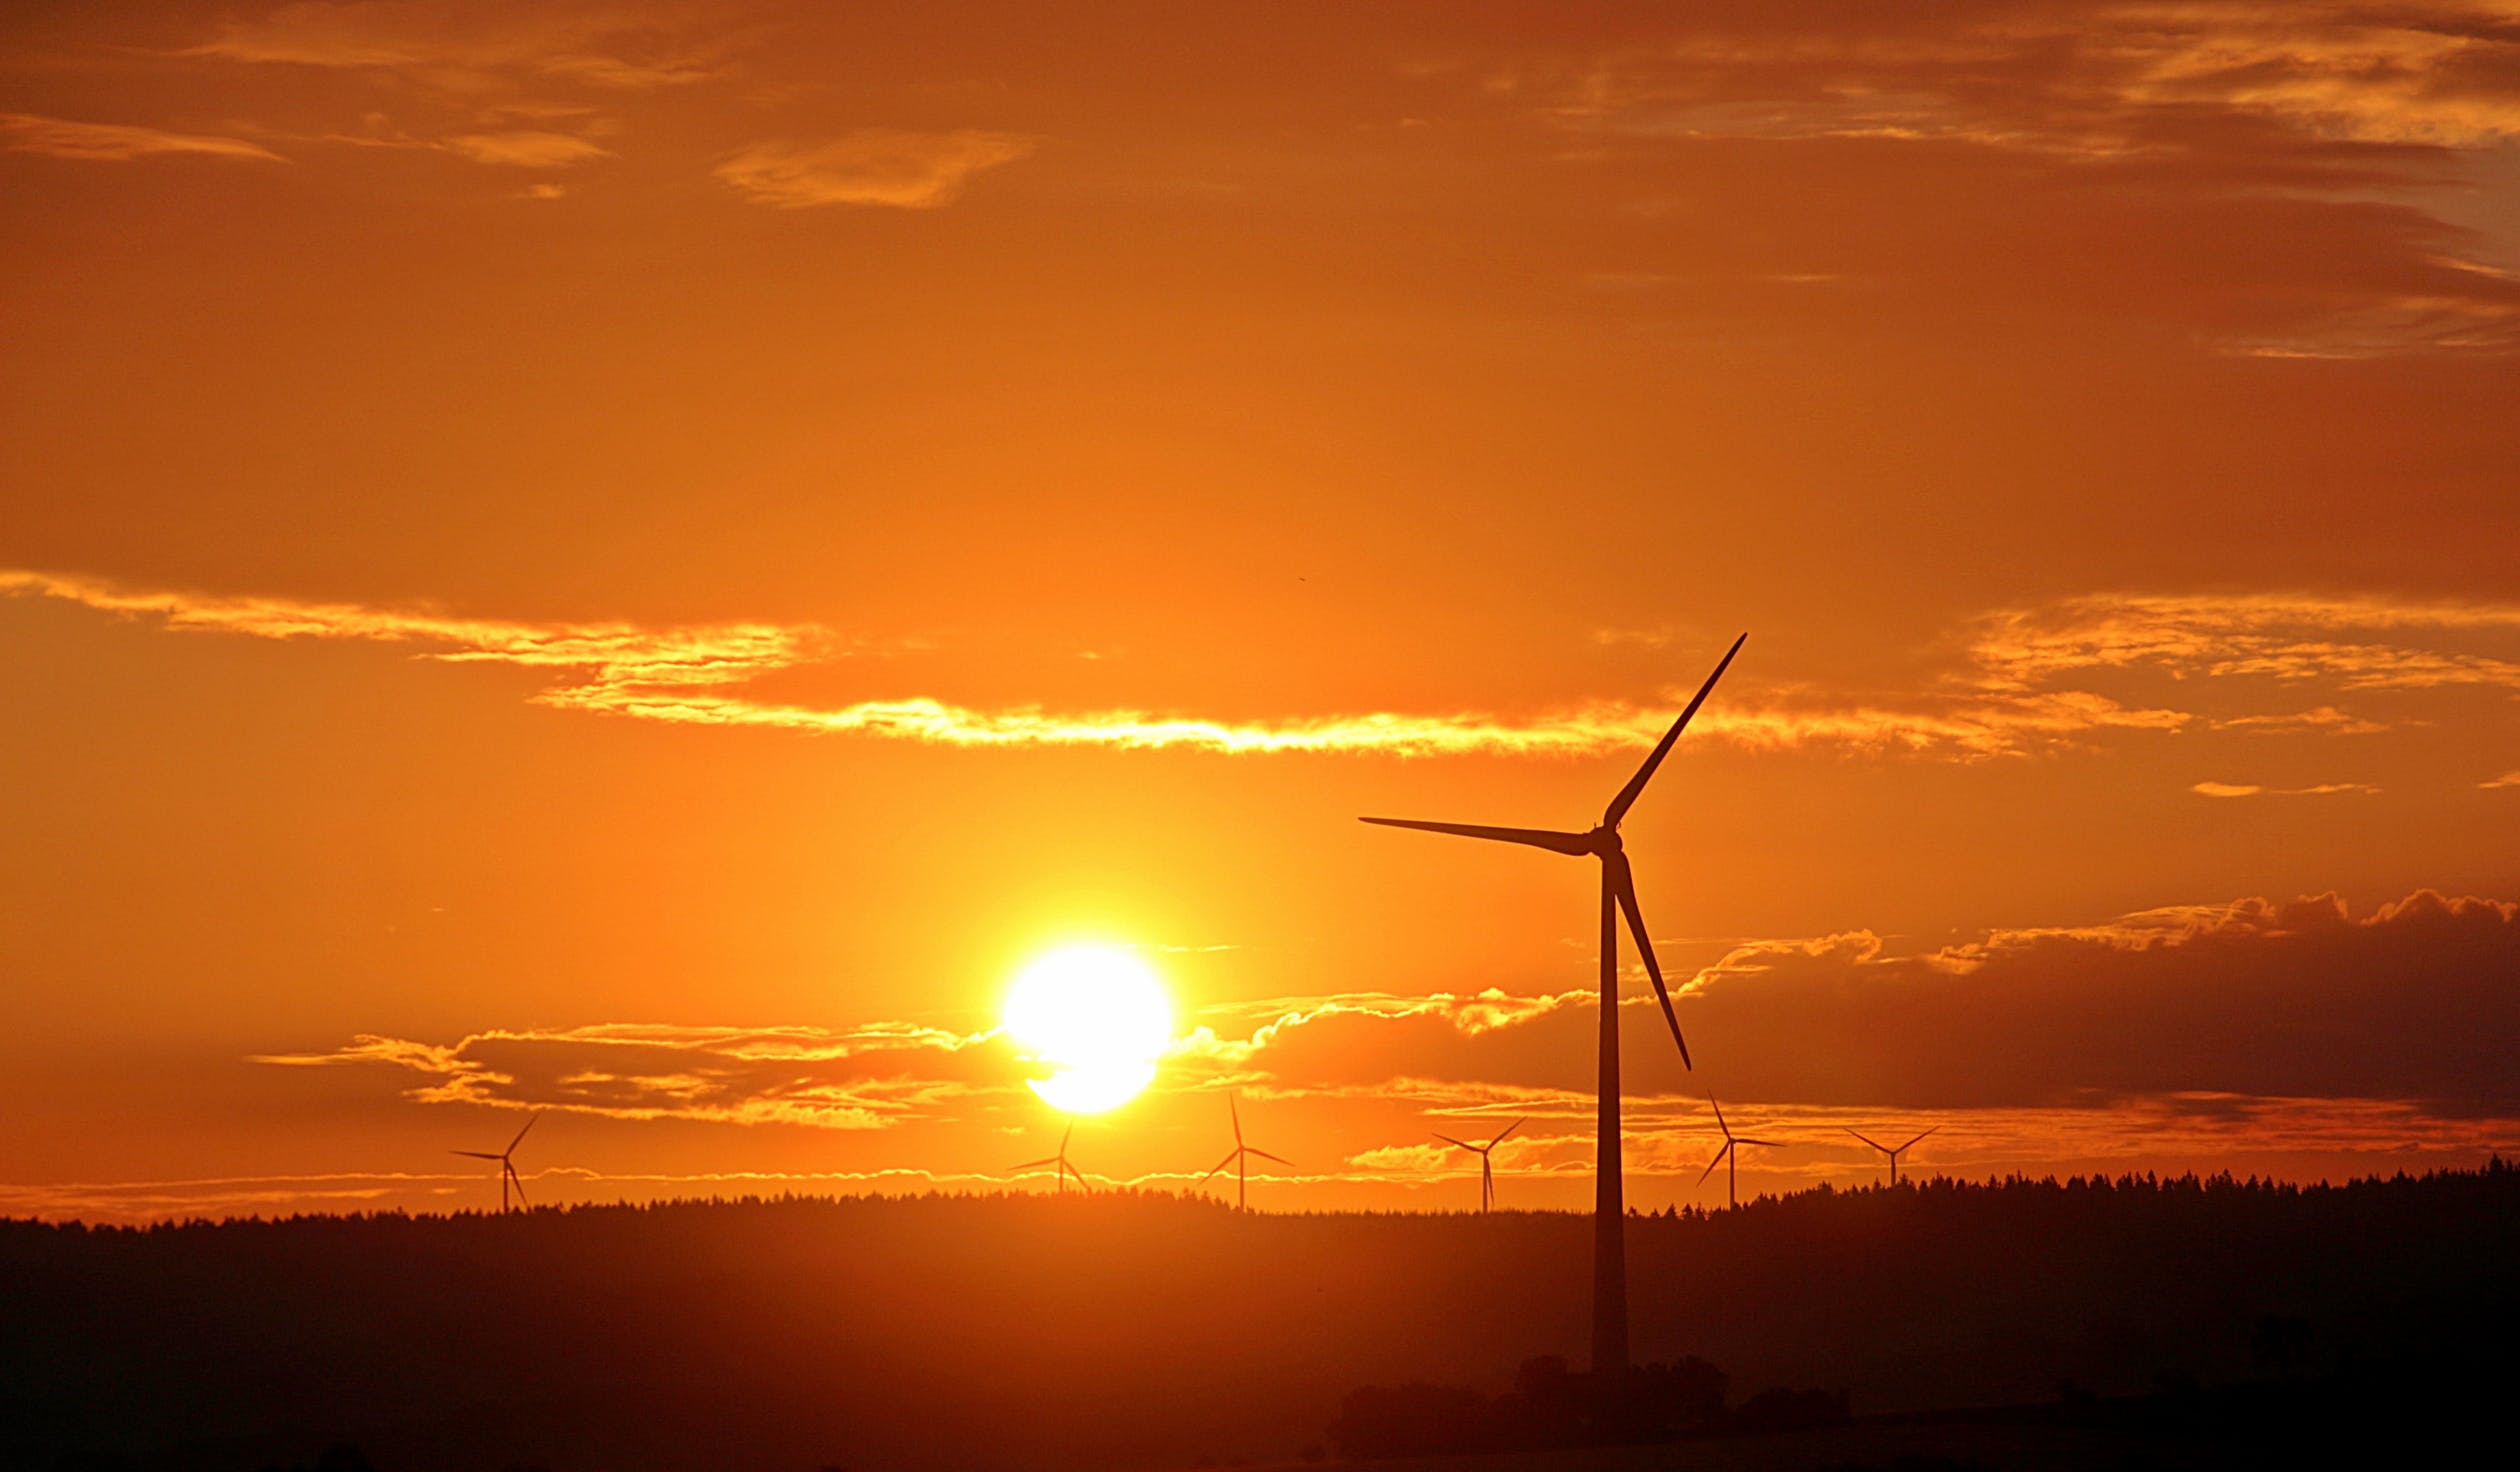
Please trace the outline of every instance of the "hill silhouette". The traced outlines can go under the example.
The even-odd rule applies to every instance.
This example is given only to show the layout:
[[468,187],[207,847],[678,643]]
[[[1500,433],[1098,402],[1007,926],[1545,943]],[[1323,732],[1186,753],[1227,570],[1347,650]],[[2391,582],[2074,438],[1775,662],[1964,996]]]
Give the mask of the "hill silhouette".
[[[1157,1467],[1294,1457],[1320,1444],[1361,1386],[1441,1385],[1502,1397],[1534,1355],[1580,1357],[1587,1338],[1589,1219],[1563,1213],[1240,1215],[1203,1199],[1109,1193],[715,1201],[437,1217],[329,1216],[117,1229],[0,1222],[0,1462],[13,1467],[244,1469],[303,1466],[347,1448],[376,1468]],[[2306,1187],[2214,1178],[1919,1183],[1761,1199],[1733,1211],[1634,1217],[1629,1229],[1637,1357],[1720,1367],[1741,1407],[1767,1388],[1846,1394],[1859,1416],[2026,1403],[2255,1383],[2349,1382],[2389,1366],[2511,1364],[2508,1324],[2520,1300],[2520,1174],[2498,1160],[2482,1170]]]

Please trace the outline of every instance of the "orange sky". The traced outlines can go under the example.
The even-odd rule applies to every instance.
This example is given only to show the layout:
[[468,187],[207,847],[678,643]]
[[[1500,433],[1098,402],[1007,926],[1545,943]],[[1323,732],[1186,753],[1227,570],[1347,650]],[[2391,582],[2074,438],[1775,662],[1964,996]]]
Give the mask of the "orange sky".
[[1682,1074],[1639,980],[1628,1021],[1631,1203],[1719,1201],[1707,1089],[1788,1147],[1745,1157],[1744,1190],[1877,1174],[1840,1126],[1943,1126],[1914,1164],[1953,1172],[2221,1168],[2318,1175],[2469,1162],[2520,1137],[2520,8],[2501,4],[1405,6],[16,5],[0,21],[0,820],[0,1212],[100,1216],[483,1202],[492,1179],[447,1167],[552,1108],[519,1162],[539,1200],[760,1189],[985,1188],[1056,1141],[994,1014],[1024,959],[1078,937],[1138,945],[1169,977],[1186,1029],[1149,1097],[1077,1131],[1085,1169],[1165,1187],[1225,1149],[1223,1089],[1299,1172],[1255,1205],[1469,1206],[1477,1174],[1430,1141],[1534,1118],[1497,1156],[1506,1205],[1589,1201],[1591,867],[1353,823],[1364,812],[1581,828],[1739,629],[1751,643],[1625,829],[1700,1067]]

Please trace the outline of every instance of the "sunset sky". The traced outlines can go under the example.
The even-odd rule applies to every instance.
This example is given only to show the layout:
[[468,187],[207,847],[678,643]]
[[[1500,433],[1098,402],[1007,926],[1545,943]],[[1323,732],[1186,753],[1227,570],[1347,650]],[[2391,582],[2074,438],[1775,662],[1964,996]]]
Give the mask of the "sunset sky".
[[1180,1026],[1147,1095],[1076,1126],[1076,1163],[1103,1179],[1178,1188],[1228,1148],[1225,1095],[1294,1171],[1254,1175],[1256,1207],[1472,1207],[1477,1163],[1432,1141],[1532,1121],[1496,1154],[1505,1206],[1590,1202],[1595,866],[1361,824],[1359,814],[1585,828],[1738,632],[1746,648],[1624,828],[1698,1068],[1683,1074],[1640,972],[1627,996],[1630,1204],[1721,1203],[1707,1093],[1781,1149],[1744,1154],[1744,1193],[1880,1175],[1842,1126],[1935,1135],[1915,1171],[2223,1170],[2315,1177],[2474,1164],[2520,1135],[2520,3],[1185,6],[248,3],[8,6],[0,37],[0,1213],[94,1218],[488,1204],[496,1178],[446,1151],[495,1148],[546,1107],[517,1162],[537,1202],[776,1190],[1042,1189],[1063,1120],[1033,1095],[998,1006],[1028,959],[1080,940],[1132,947],[1164,977]]

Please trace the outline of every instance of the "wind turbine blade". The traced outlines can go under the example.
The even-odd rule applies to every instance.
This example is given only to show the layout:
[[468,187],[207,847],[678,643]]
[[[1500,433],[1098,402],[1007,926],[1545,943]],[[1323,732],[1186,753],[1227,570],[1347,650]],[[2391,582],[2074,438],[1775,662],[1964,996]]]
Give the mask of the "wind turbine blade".
[[1713,1108],[1719,1124],[1719,1128],[1728,1142],[1732,1138],[1729,1128],[1720,1108],[1720,1103],[1710,1094],[1710,1104]]
[[1702,1185],[1716,1167],[1723,1162],[1726,1156],[1732,1152],[1732,1141],[1728,1138],[1725,1145],[1719,1150],[1713,1159],[1702,1173],[1697,1184]]
[[1630,866],[1623,855],[1616,855],[1607,866],[1607,874],[1647,970],[1656,995],[1686,1069],[1693,1070],[1693,1064],[1656,956],[1642,919]]
[[1937,1132],[1941,1126],[1937,1125],[1916,1135],[1899,1147],[1899,1151],[1903,1152],[1931,1134]]
[[506,1168],[507,1177],[513,1182],[519,1202],[530,1208],[530,1200],[525,1193],[522,1183],[521,1175],[517,1173],[511,1163]]
[[1528,1116],[1515,1121],[1489,1141],[1486,1149],[1491,1150],[1505,1138],[1523,1125],[1528,1122]]
[[1590,842],[1584,834],[1557,831],[1370,817],[1359,819],[1366,823],[1527,845],[1571,856],[1581,856],[1594,852]]
[[1072,1116],[1063,1132],[1060,1150],[1060,1155],[1063,1159],[1073,1135],[1074,1120]]
[[1460,1148],[1478,1153],[1481,1148],[1440,1133],[1435,1133],[1433,1137]]
[[539,1120],[542,1110],[537,1110],[529,1119],[527,1123],[514,1138],[508,1148],[510,1154]]
[[1011,1171],[1023,1171],[1061,1163],[1059,1157],[1054,1156],[1023,1163],[1010,1167]]
[[1236,1150],[1230,1153],[1207,1173],[1200,1178],[1199,1184],[1204,1184],[1229,1165],[1233,1164],[1237,1157],[1243,1153],[1239,1145]]
[[1638,797],[1658,766],[1726,670],[1748,636],[1745,631],[1734,643],[1695,696],[1645,760],[1641,767],[1605,810],[1604,826],[1616,827]]
[[1292,1162],[1264,1150],[1253,1147],[1247,1150],[1248,1154],[1274,1162],[1292,1169],[1294,1168]]
[[1845,1131],[1877,1151],[1889,1153],[1888,1148],[1882,1145],[1859,1132],[1847,1127],[1840,1127]]
[[1232,1121],[1234,1137],[1238,1148],[1244,1144],[1244,1138],[1239,1123],[1238,1108],[1235,1099],[1229,1095],[1229,1115]]
[[505,1157],[498,1154],[483,1152],[463,1150],[453,1150],[449,1152],[465,1157],[495,1161],[504,1161]]

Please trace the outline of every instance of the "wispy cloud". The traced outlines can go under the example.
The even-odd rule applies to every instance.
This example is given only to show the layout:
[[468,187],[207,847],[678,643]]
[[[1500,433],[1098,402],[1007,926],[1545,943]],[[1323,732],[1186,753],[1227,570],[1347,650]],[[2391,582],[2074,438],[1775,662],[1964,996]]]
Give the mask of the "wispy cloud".
[[[965,747],[1098,746],[1128,749],[1190,748],[1225,753],[1378,753],[1407,756],[1464,755],[1580,756],[1650,744],[1668,724],[1671,702],[1597,701],[1516,718],[1484,713],[1352,713],[1241,722],[1138,709],[1056,712],[1033,706],[981,709],[915,694],[825,707],[755,699],[743,688],[776,673],[845,658],[862,645],[819,627],[747,623],[656,630],[623,623],[537,623],[464,617],[432,610],[127,588],[87,577],[0,570],[0,593],[59,598],[113,614],[161,619],[169,628],[285,639],[356,640],[415,646],[424,658],[453,663],[504,663],[540,669],[565,678],[532,698],[549,707],[676,723],[896,739]],[[1974,690],[1920,697],[1912,708],[1886,702],[1836,706],[1760,699],[1753,691],[1700,717],[1694,732],[1757,750],[1817,744],[1969,757],[2002,755],[2107,730],[2173,731],[2191,721],[2184,711],[2128,706],[2088,691]]]
[[1012,1052],[1001,1047],[982,1062],[971,1052],[992,1039],[901,1023],[877,1023],[843,1031],[803,1026],[744,1027],[609,1023],[558,1029],[484,1030],[447,1045],[369,1034],[320,1052],[254,1055],[249,1061],[295,1069],[377,1065],[419,1075],[406,1094],[415,1102],[554,1109],[634,1121],[673,1118],[742,1125],[777,1124],[839,1130],[876,1130],[974,1092],[1014,1093],[1022,1081]]
[[715,176],[754,203],[788,209],[843,205],[930,209],[953,202],[975,175],[1026,156],[1037,148],[1037,140],[1013,134],[968,130],[921,132],[870,127],[817,143],[765,142],[750,144],[716,166]]
[[159,155],[194,155],[286,163],[282,156],[252,141],[229,136],[180,133],[140,126],[76,121],[16,113],[0,114],[0,147],[62,159],[119,162]]
[[533,76],[616,90],[641,90],[688,85],[723,74],[725,53],[742,38],[733,35],[703,44],[665,11],[640,6],[545,2],[528,6],[419,4],[401,0],[353,0],[349,3],[285,4],[258,17],[232,19],[183,55],[243,63],[394,72],[421,83],[458,91],[477,90],[487,78]]
[[[1142,708],[1059,711],[1031,704],[984,708],[911,693],[825,706],[768,700],[757,689],[773,675],[838,663],[875,646],[819,626],[741,623],[655,629],[627,623],[540,623],[461,616],[437,610],[132,588],[82,576],[0,570],[0,594],[59,598],[112,614],[161,620],[168,628],[280,639],[360,640],[405,646],[436,662],[517,664],[554,677],[532,700],[552,708],[684,724],[913,741],[971,748],[1049,746],[1203,750],[1222,753],[1374,753],[1404,756],[1587,756],[1650,744],[1687,691],[1665,690],[1643,699],[1589,701],[1525,714],[1365,711],[1237,720]],[[2324,683],[2342,692],[2432,690],[2468,686],[2520,688],[2520,662],[2502,652],[2520,638],[2520,607],[2292,597],[2189,598],[2095,596],[1991,615],[1969,626],[1955,668],[1913,689],[1855,702],[1740,678],[1692,727],[1695,736],[1758,751],[1818,747],[1975,761],[2073,747],[2110,735],[2228,727],[2359,732],[2379,725],[2331,706],[2206,720],[2192,711],[2080,689],[2084,678],[2147,669],[2180,681]],[[2362,791],[2362,784],[2328,784],[2320,792]]]
[[[2101,594],[1990,614],[1978,622],[1966,652],[1983,688],[2026,691],[2062,676],[2098,670],[2155,669],[2177,677],[2262,677],[2287,682],[2326,681],[2345,691],[2404,690],[2475,684],[2520,690],[2520,660],[2508,652],[2520,646],[2520,604],[2305,594],[2264,593],[2225,595]],[[2325,707],[2322,722],[2341,714]]]
[[2374,784],[2347,782],[2329,783],[2289,788],[2273,788],[2255,784],[2236,784],[2208,780],[2192,784],[2190,791],[2210,798],[2237,798],[2263,796],[2376,795],[2381,789]]
[[[1819,28],[1774,8],[1710,11],[1581,47],[1503,56],[1482,79],[1491,97],[1513,99],[1547,125],[1581,135],[1580,157],[1601,150],[1784,148],[1811,155],[1914,150],[1891,169],[1996,164],[2005,180],[2043,179],[2059,187],[2056,212],[2015,195],[1993,228],[2011,232],[2040,217],[2089,241],[2114,235],[2131,247],[2122,289],[2088,295],[2091,306],[2176,321],[2217,352],[2274,358],[2354,358],[2520,352],[2520,282],[2444,253],[2464,233],[2427,213],[2416,190],[2457,182],[2460,154],[2483,155],[2520,139],[2520,39],[2501,0],[2435,3],[2305,0],[2288,5],[2119,3],[2036,9],[2014,6],[1856,7]],[[2101,276],[2060,277],[2030,251],[1995,260],[1979,251],[1881,241],[1824,253],[1809,264],[1968,291],[1973,301],[2010,290],[2050,304],[2085,298]],[[2195,231],[2172,276],[2134,286],[2165,231]],[[2245,244],[2266,232],[2323,238],[2322,251],[2279,261]],[[2110,205],[2088,209],[2088,188],[2106,178],[2122,191]],[[2374,188],[2403,191],[2379,205]]]
[[2508,788],[2520,788],[2520,770],[2515,770],[2479,784],[2481,788],[2488,790]]
[[561,168],[614,156],[611,151],[585,138],[571,134],[541,130],[516,130],[499,132],[456,135],[441,141],[440,147],[480,163],[525,168]]

